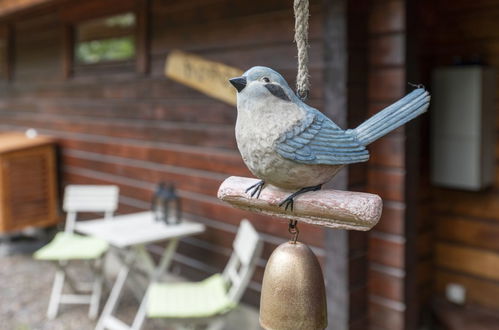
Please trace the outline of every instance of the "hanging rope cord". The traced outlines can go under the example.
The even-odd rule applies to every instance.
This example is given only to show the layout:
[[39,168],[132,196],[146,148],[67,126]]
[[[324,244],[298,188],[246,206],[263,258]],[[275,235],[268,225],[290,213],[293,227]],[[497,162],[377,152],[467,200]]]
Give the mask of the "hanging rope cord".
[[[298,68],[296,82],[296,93],[301,100],[305,101],[308,96],[310,88],[308,65],[308,47],[309,49],[308,38],[309,0],[294,0],[295,30],[295,34],[294,39],[297,46],[298,54]],[[297,220],[290,220],[288,226],[288,232],[292,235],[291,242],[292,243],[296,244],[299,233]]]
[[309,0],[294,0],[295,31],[294,39],[297,46],[298,54],[298,69],[296,81],[296,92],[302,101],[306,100],[308,96],[310,88],[310,84],[308,66],[308,50],[309,46],[308,39],[309,15]]

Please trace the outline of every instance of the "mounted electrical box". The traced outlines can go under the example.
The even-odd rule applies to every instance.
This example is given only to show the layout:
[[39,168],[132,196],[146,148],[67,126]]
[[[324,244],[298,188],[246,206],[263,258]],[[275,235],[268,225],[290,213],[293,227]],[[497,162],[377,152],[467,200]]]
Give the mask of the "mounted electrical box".
[[493,183],[495,162],[495,73],[493,69],[477,65],[457,66],[437,68],[433,74],[431,120],[432,168],[431,173],[432,183],[439,186],[477,191]]

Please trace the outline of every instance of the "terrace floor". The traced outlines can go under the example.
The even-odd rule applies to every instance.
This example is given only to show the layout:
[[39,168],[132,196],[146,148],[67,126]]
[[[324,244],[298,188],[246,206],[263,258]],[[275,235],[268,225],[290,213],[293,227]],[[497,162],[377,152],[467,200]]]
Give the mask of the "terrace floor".
[[[50,263],[34,261],[29,254],[18,254],[10,256],[0,256],[0,329],[19,330],[80,330],[91,329],[95,327],[96,321],[89,320],[87,316],[88,307],[83,305],[61,305],[58,317],[50,322],[45,316],[55,269]],[[258,311],[253,307],[242,305],[229,314],[225,329],[261,329],[258,323]],[[121,320],[130,323],[135,314],[138,303],[129,291],[125,290],[123,301],[116,314]],[[142,329],[172,329],[165,320],[148,320]]]

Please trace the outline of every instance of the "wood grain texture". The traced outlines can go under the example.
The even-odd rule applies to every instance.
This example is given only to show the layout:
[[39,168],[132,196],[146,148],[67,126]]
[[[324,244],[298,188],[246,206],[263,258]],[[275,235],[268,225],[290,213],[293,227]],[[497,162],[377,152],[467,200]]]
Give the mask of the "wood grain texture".
[[370,294],[389,299],[396,301],[402,302],[404,298],[404,284],[403,277],[391,275],[381,271],[374,269],[369,269],[369,290]]
[[[412,263],[407,250],[410,246],[407,234],[412,225],[406,222],[409,218],[406,213],[408,208],[406,161],[406,133],[403,126],[374,143],[370,146],[371,160],[367,166],[367,191],[378,193],[384,200],[384,210],[379,224],[369,236],[369,259],[372,270],[369,274],[369,320],[370,329],[416,329],[418,323],[410,320],[414,308],[413,299],[407,293],[411,291],[413,272],[405,272]],[[404,41],[407,37],[406,26],[406,2],[397,0],[377,0],[371,2],[368,23],[368,64],[369,72],[367,82],[367,113],[370,117],[406,93],[406,45]]]
[[493,251],[499,251],[499,227],[496,223],[488,221],[482,221],[474,219],[449,216],[436,218],[436,234],[439,240],[452,242],[475,247],[482,248]]
[[293,193],[270,185],[266,185],[258,198],[253,198],[246,192],[247,188],[260,181],[257,179],[232,176],[226,179],[221,185],[218,191],[218,198],[236,207],[254,212],[312,224],[332,228],[367,231],[372,228],[378,221],[381,215],[382,201],[380,197],[372,194],[332,190],[323,190],[306,193],[295,198],[293,210],[284,211],[279,205],[280,202]]
[[495,253],[490,251],[466,247],[458,245],[443,243],[436,243],[435,260],[437,266],[462,272],[472,275],[494,280],[499,280],[499,253]]
[[[497,313],[499,307],[493,300],[492,295],[497,296],[498,283],[495,266],[497,262],[499,234],[499,181],[496,180],[492,188],[478,192],[470,192],[448,189],[433,189],[431,196],[432,211],[428,219],[435,224],[436,253],[435,258],[437,269],[435,273],[436,283],[434,294],[443,298],[446,285],[450,283],[459,283],[467,288],[467,307],[474,308],[487,307]],[[454,54],[458,54],[464,60],[469,60],[476,54],[485,62],[495,69],[499,68],[497,57],[499,38],[498,30],[499,26],[499,6],[497,2],[485,0],[469,1],[460,1],[440,0],[435,2],[426,0],[419,3],[420,19],[417,29],[421,37],[420,61],[422,74],[428,84],[432,71],[435,67],[452,64]],[[498,149],[496,147],[496,158],[499,157]],[[496,99],[499,94],[499,89],[496,89]]]
[[0,155],[0,198],[1,202],[0,213],[0,233],[18,232],[29,227],[46,227],[54,225],[60,220],[59,216],[57,192],[57,180],[56,175],[57,169],[55,161],[55,147],[53,139],[43,137],[31,139],[18,134],[0,134],[0,144],[2,148]]
[[[22,131],[30,127],[55,137],[62,150],[62,179],[65,184],[74,183],[117,184],[121,187],[123,201],[120,205],[119,213],[132,212],[149,208],[151,197],[157,183],[162,180],[174,182],[182,196],[184,211],[210,227],[200,241],[208,249],[183,245],[185,259],[181,266],[187,275],[208,275],[210,269],[198,262],[213,255],[217,269],[225,260],[216,251],[230,249],[230,233],[243,217],[249,218],[267,240],[262,264],[275,246],[289,238],[286,221],[270,221],[268,217],[231,208],[215,198],[218,187],[227,175],[251,175],[243,163],[235,145],[234,132],[236,109],[164,77],[163,69],[166,57],[173,48],[192,52],[204,58],[244,69],[256,65],[268,65],[281,72],[291,83],[296,73],[296,49],[293,43],[293,27],[292,7],[288,0],[233,3],[227,0],[206,1],[114,0],[92,1],[54,1],[53,5],[13,19],[15,64],[13,81],[0,88],[0,131]],[[131,10],[138,10],[138,23],[144,28],[137,32],[139,49],[145,56],[125,67],[106,65],[94,70],[73,66],[68,59],[71,44],[64,27],[85,20]],[[322,78],[323,60],[321,3],[312,1],[311,46],[310,50],[312,83],[316,86],[311,93],[310,103],[320,109],[323,103]],[[324,238],[323,228],[302,224],[300,238],[321,254]],[[250,293],[253,298],[258,295],[258,282]]]
[[403,311],[394,309],[387,306],[380,302],[375,300],[371,300],[369,306],[369,329],[384,329],[391,330],[404,329],[404,315]]
[[435,274],[435,289],[439,294],[444,295],[446,288],[449,283],[454,283],[462,285],[466,290],[466,298],[469,303],[479,305],[494,309],[499,309],[499,300],[496,298],[499,297],[499,288],[496,282],[469,276],[466,275],[443,270],[437,270]]

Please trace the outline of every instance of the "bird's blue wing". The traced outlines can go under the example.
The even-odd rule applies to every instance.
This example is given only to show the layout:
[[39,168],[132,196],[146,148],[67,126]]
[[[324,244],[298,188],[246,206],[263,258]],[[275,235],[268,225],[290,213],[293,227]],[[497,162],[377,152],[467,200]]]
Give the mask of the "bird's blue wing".
[[278,140],[276,144],[276,150],[282,157],[299,163],[310,164],[316,164],[337,165],[355,163],[369,160],[369,154],[365,147],[360,144],[350,130],[345,131],[340,128],[325,116],[316,110],[308,113],[306,118],[283,134]]

